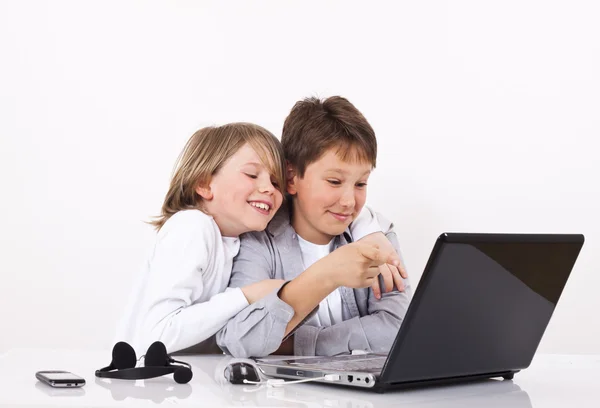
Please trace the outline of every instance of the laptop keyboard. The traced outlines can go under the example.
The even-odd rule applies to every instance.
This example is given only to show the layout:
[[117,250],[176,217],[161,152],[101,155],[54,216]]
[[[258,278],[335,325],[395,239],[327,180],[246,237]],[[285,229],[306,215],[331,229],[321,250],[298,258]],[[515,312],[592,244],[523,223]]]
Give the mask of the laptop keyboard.
[[380,370],[382,369],[386,359],[384,358],[373,358],[373,359],[358,361],[338,361],[327,363],[319,364],[319,367],[323,369],[335,370],[344,371],[365,371]]
[[325,369],[343,371],[365,371],[380,370],[382,369],[387,357],[380,357],[360,355],[353,355],[351,356],[345,356],[325,358],[318,358],[298,359],[292,364],[295,366],[301,366],[305,365],[316,366],[321,369]]

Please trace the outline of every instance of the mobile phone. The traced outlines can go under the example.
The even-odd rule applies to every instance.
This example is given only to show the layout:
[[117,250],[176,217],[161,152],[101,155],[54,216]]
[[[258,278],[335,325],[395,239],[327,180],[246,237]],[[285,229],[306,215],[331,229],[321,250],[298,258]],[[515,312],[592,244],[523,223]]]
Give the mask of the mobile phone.
[[67,371],[53,370],[49,370],[45,371],[40,371],[36,372],[36,378],[40,381],[52,387],[62,388],[73,387],[81,387],[85,385],[85,379],[72,373]]

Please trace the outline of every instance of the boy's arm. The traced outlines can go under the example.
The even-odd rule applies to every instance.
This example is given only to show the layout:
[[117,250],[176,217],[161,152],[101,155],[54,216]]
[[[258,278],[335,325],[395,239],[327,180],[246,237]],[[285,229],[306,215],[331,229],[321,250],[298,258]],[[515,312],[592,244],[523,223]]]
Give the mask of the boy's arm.
[[[273,291],[263,298],[245,308],[229,321],[216,335],[217,343],[223,351],[235,357],[265,356],[277,350],[283,339],[286,327],[294,314],[294,310],[277,296],[282,284],[278,284]],[[234,287],[241,287],[267,279],[273,279],[275,276],[272,244],[269,240],[265,231],[246,234],[241,237],[240,250],[234,261],[229,286]]]
[[373,302],[372,289],[369,289],[369,315],[350,319],[329,327],[317,327],[305,325],[298,327],[294,334],[294,354],[300,356],[331,356],[343,353],[348,353],[354,350],[364,350],[368,352],[385,353],[389,351],[404,317],[408,303],[404,298],[408,297],[405,292],[393,292],[383,295],[383,299]]
[[[277,350],[285,337],[314,312],[323,299],[343,282],[348,286],[357,287],[366,287],[379,274],[376,265],[386,262],[393,263],[399,262],[398,256],[392,251],[383,251],[368,243],[345,245],[317,262],[297,277],[261,300],[243,310],[224,327],[217,335],[217,343],[226,352],[236,357],[258,357],[270,354]],[[239,253],[234,262],[230,286],[238,286],[253,281],[274,278],[274,258],[276,249],[264,233],[251,233],[242,239]]]
[[[282,288],[279,293],[281,299],[293,308],[295,314],[288,324],[285,332],[286,336],[291,333],[309,317],[309,313],[317,308],[320,302],[336,289],[341,286],[356,288],[363,288],[373,284],[379,274],[378,266],[387,263],[400,265],[401,261],[399,256],[393,247],[388,249],[382,248],[376,243],[366,240],[348,244],[338,248],[327,256],[317,261],[301,274]],[[383,234],[381,239],[386,240]]]
[[[195,303],[204,290],[203,276],[209,266],[208,260],[214,255],[212,243],[216,239],[210,224],[203,218],[193,217],[192,213],[172,219],[167,231],[157,242],[154,251],[151,270],[146,274],[139,286],[140,292],[136,294],[141,305],[139,332],[136,337],[145,345],[157,340],[163,341],[168,352],[174,352],[197,344],[213,335],[233,316],[249,304],[240,289],[233,289],[215,295],[205,302]],[[128,323],[135,327],[133,322]]]
[[[410,301],[411,290],[408,280],[404,279],[405,292],[396,291],[384,294],[381,300],[375,299],[372,287],[368,291],[368,316],[353,318],[329,327],[316,327],[305,325],[298,327],[294,334],[294,355],[334,355],[358,349],[370,352],[380,352],[385,353],[389,351],[408,308]],[[399,246],[396,235],[393,229],[393,225],[389,222],[389,228],[386,232],[386,236],[400,256]],[[383,217],[379,216],[382,220],[386,221]]]

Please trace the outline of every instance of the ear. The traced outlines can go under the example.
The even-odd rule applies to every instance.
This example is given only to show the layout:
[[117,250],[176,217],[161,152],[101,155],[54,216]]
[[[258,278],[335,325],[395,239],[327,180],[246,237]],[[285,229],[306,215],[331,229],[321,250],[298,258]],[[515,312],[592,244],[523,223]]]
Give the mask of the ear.
[[286,188],[287,192],[291,195],[296,195],[297,191],[296,185],[297,177],[297,173],[294,167],[288,162],[286,162]]
[[210,185],[204,186],[203,186],[199,184],[196,188],[195,191],[198,195],[202,197],[204,200],[209,201],[213,199],[213,194],[211,190]]

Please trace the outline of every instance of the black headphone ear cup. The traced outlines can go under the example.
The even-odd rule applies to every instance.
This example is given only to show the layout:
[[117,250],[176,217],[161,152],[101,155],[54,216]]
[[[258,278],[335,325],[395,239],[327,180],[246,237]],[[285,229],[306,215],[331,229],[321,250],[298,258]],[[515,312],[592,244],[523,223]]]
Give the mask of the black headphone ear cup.
[[122,342],[117,342],[113,348],[112,355],[112,365],[117,369],[121,369],[134,368],[137,361],[135,351],[128,343]]
[[175,381],[179,384],[186,384],[192,379],[193,375],[192,371],[189,368],[185,367],[178,367],[174,372],[173,377]]
[[146,353],[144,361],[144,365],[148,367],[156,367],[167,366],[169,363],[169,357],[168,357],[165,345],[161,341],[156,341],[150,345]]

